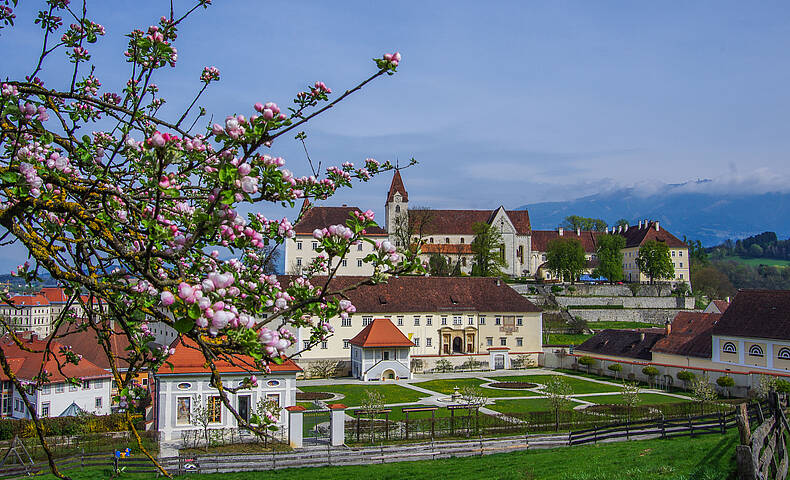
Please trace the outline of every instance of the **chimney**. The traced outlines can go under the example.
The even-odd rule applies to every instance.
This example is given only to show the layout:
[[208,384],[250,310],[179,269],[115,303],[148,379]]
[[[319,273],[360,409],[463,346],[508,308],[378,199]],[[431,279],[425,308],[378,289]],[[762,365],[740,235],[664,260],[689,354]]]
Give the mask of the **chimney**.
[[639,227],[641,230],[642,226],[642,222],[640,219],[639,223]]
[[660,228],[659,221],[655,221],[654,223],[656,232],[657,231],[660,231]]
[[668,319],[665,323],[665,334],[668,335],[671,333],[671,323]]
[[727,303],[730,303],[730,297],[728,296],[727,295],[726,299],[725,299]]
[[580,236],[581,234],[581,229],[579,228],[577,228],[576,231],[577,236]]
[[644,221],[644,227],[647,228],[648,228],[648,221],[646,218]]
[[640,332],[640,341],[644,341],[645,339],[645,334],[644,332]]
[[496,280],[496,285],[497,287],[501,286],[501,281],[499,277],[497,277]]
[[564,231],[563,227],[559,227],[558,230],[558,232],[559,236],[563,236],[563,231]]

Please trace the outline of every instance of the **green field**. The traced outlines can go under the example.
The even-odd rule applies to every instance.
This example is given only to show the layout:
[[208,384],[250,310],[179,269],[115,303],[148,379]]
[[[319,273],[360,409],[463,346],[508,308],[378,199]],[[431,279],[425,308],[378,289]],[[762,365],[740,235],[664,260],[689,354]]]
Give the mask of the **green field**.
[[752,266],[766,265],[780,267],[785,267],[790,266],[790,261],[788,260],[765,258],[747,258],[736,256],[727,256],[722,258],[722,260],[729,261],[733,261],[746,264]]
[[345,395],[343,399],[336,401],[350,407],[362,405],[365,397],[365,391],[369,390],[378,392],[382,394],[384,399],[384,404],[405,403],[416,402],[428,395],[397,385],[367,385],[345,384],[337,384],[333,385],[305,386],[296,387],[303,392],[328,392]]
[[[483,394],[489,398],[504,397],[539,396],[542,394],[529,390],[514,389],[510,390],[495,389],[480,387],[481,384],[489,382],[476,378],[459,378],[455,379],[440,379],[417,383],[413,385],[437,392],[452,395],[456,386],[460,389],[467,387],[479,387]],[[493,377],[497,380],[504,377]]]
[[[737,431],[733,428],[728,434],[697,437],[683,437],[664,440],[648,440],[567,447],[545,450],[532,450],[484,456],[356,466],[283,469],[284,470],[220,474],[190,475],[175,477],[181,480],[333,480],[351,478],[355,480],[432,480],[443,479],[552,480],[716,480],[729,478],[735,471],[734,453],[737,442]],[[66,472],[75,480],[102,480],[113,476],[109,468],[84,468]],[[124,473],[116,478],[134,480],[153,478],[151,474],[138,474]],[[54,476],[39,477],[46,480],[54,480]]]
[[549,345],[579,345],[593,336],[589,334],[560,334],[552,333],[544,336],[545,339],[544,344]]
[[[494,405],[488,405],[489,409],[505,414],[522,414],[534,412],[549,411],[553,411],[549,400],[545,398],[540,399],[529,399],[507,400],[497,400]],[[570,399],[574,407],[579,404],[572,399]]]

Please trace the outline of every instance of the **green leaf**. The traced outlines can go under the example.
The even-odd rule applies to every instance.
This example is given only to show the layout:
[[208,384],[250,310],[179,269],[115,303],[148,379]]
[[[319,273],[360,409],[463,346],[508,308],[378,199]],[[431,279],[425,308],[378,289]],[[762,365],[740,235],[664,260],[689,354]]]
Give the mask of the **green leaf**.
[[8,171],[3,173],[0,177],[4,182],[9,183],[16,183],[20,175],[16,172]]
[[179,333],[186,333],[192,330],[194,325],[194,321],[190,318],[186,317],[180,319],[175,322],[174,327]]
[[231,181],[235,179],[237,171],[236,167],[229,164],[225,164],[221,168],[219,172],[219,177],[220,181],[226,183]]
[[188,312],[188,314],[190,318],[194,320],[198,319],[201,315],[202,312],[197,304],[193,304],[189,307]]

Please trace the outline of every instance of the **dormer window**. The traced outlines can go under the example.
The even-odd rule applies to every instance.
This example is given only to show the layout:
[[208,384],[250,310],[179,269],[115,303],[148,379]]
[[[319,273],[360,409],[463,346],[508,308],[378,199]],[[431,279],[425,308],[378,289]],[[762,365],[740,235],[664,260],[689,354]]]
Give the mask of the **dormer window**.
[[451,294],[450,299],[453,305],[458,304],[458,300],[453,296]]
[[387,299],[383,296],[379,296],[379,300],[380,304],[387,304]]

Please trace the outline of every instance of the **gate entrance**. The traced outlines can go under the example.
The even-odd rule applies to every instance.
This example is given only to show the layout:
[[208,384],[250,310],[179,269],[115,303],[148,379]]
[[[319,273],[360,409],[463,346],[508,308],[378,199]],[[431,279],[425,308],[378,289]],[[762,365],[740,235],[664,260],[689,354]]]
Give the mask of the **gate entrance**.
[[330,433],[331,429],[330,424],[331,414],[329,409],[314,409],[312,410],[307,410],[303,412],[303,441],[304,445],[315,445],[328,444],[330,441]]

